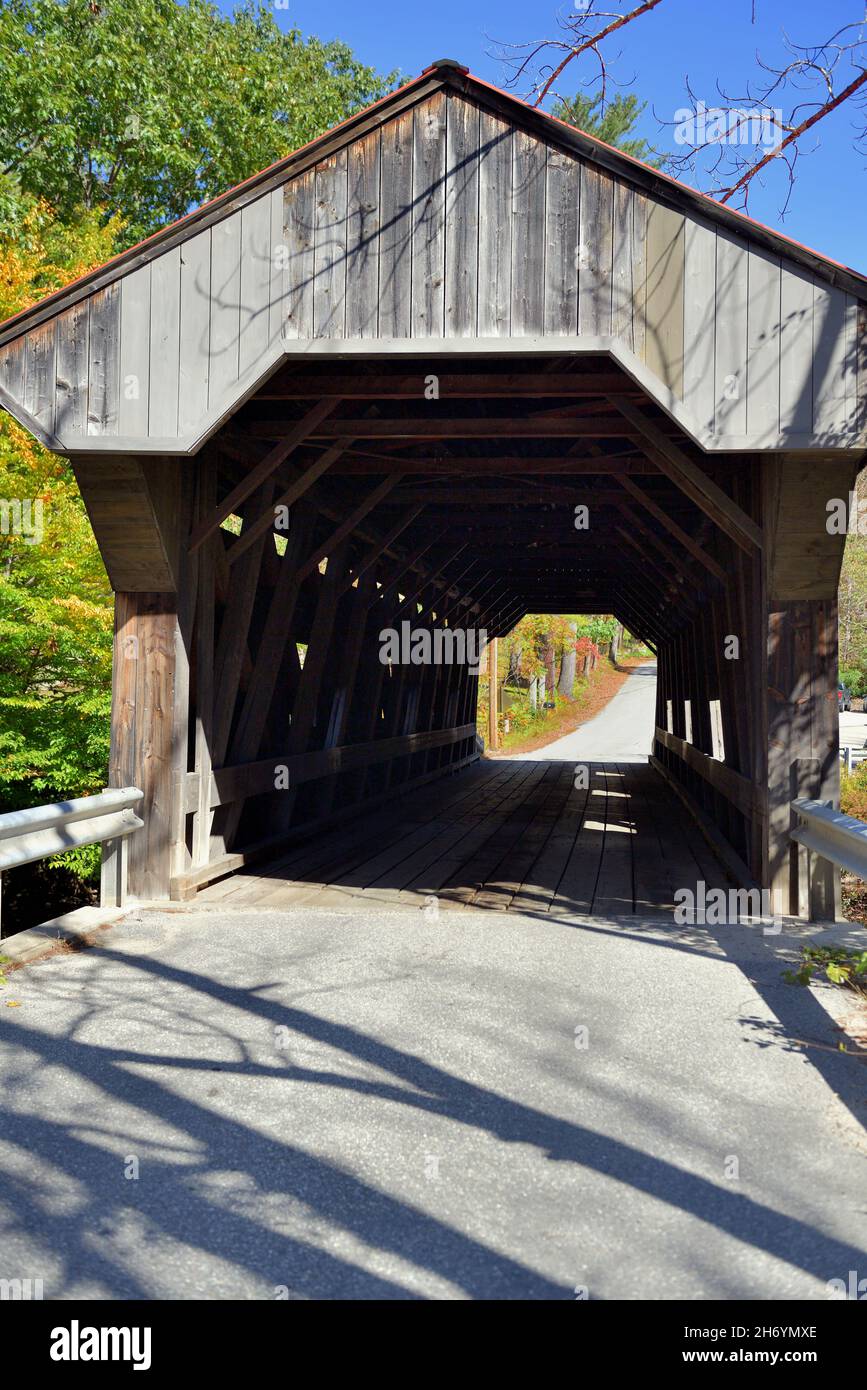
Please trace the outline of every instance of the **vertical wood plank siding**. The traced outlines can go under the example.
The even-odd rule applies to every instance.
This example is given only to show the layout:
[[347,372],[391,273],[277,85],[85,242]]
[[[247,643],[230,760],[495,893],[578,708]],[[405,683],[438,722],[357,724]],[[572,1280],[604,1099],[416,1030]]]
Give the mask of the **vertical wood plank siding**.
[[282,340],[578,337],[618,341],[654,374],[664,402],[671,392],[709,447],[785,448],[779,435],[795,437],[792,447],[857,445],[867,410],[867,309],[861,301],[775,254],[696,215],[679,212],[610,173],[519,128],[458,94],[439,91],[248,204],[0,349],[0,386],[44,428],[70,443],[97,434],[166,441],[200,433],[270,366]]

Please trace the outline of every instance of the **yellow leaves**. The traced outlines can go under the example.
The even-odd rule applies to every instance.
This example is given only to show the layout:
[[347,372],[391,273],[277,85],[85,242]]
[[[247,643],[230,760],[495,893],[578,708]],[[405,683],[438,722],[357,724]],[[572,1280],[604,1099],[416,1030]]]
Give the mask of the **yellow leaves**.
[[51,601],[53,605],[64,610],[73,621],[77,619],[85,622],[104,619],[106,612],[106,606],[93,603],[83,599],[76,595],[54,596]]
[[85,212],[75,224],[61,229],[55,221],[52,208],[42,200],[36,200],[26,214],[15,242],[4,246],[2,270],[0,277],[0,321],[27,309],[50,293],[79,278],[112,257],[120,232],[120,221],[114,217],[104,225],[96,212]]

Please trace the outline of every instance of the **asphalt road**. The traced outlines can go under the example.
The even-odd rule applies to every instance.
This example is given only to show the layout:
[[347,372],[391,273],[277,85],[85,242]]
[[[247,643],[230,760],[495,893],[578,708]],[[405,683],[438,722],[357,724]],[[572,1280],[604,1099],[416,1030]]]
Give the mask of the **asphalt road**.
[[841,745],[849,744],[854,748],[859,749],[867,747],[867,714],[854,712],[841,712],[839,716],[840,736]]
[[229,913],[185,910],[174,914],[139,912],[105,935],[101,948],[55,958],[13,974],[0,999],[0,1278],[42,1278],[45,1298],[370,1299],[644,1299],[826,1299],[828,1279],[865,1275],[865,1063],[839,1053],[831,1019],[811,992],[783,984],[772,946],[749,927],[700,929],[484,913]]
[[638,667],[608,704],[593,718],[573,732],[543,747],[520,756],[525,759],[579,760],[592,761],[645,762],[651,751],[655,724],[656,678],[656,662],[649,662]]

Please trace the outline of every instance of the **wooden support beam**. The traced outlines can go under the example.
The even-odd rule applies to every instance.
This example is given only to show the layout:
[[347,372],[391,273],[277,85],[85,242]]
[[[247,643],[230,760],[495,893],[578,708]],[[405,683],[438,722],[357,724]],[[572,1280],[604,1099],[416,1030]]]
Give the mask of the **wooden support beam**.
[[[383,602],[387,605],[396,594],[401,580],[407,572],[416,569],[422,557],[447,534],[448,528],[444,527],[422,542],[412,554],[400,559],[383,587],[375,591],[368,604],[368,611]],[[466,548],[463,544],[453,553],[457,553]]]
[[659,640],[651,631],[651,641],[648,637],[648,629],[643,618],[638,614],[626,598],[621,593],[612,607],[612,610],[617,617],[618,610],[622,611],[626,619],[625,626],[642,640],[656,656]]
[[[624,374],[616,371],[591,372],[582,369],[573,373],[554,372],[496,373],[468,370],[463,372],[437,374],[439,399],[497,399],[606,396],[613,392],[629,394],[630,382]],[[301,400],[330,397],[349,400],[423,400],[426,388],[426,373],[418,372],[412,374],[328,375],[293,370],[286,375],[276,374],[256,394],[255,400]],[[640,388],[635,387],[634,394],[640,396]]]
[[299,582],[309,574],[347,538],[355,531],[358,525],[384,498],[400,480],[401,474],[393,474],[386,478],[367,496],[329,537],[306,559],[299,572]]
[[287,428],[277,433],[285,436],[266,455],[257,466],[248,473],[210,515],[197,525],[190,538],[190,549],[193,553],[212,534],[220,527],[227,517],[236,511],[250,495],[265,483],[296,448],[305,441],[336,407],[339,402],[335,399],[325,399],[320,401],[299,421],[286,422]]
[[[626,533],[646,562],[652,564],[656,570],[668,582],[671,592],[691,610],[696,610],[705,593],[696,583],[695,579],[683,557],[678,553],[634,512],[631,507],[623,507],[622,514],[624,519],[633,530]],[[666,568],[660,568],[647,547],[656,551]],[[646,545],[642,547],[636,540],[634,532],[644,537]],[[622,535],[627,528],[618,528]]]
[[368,552],[356,563],[346,581],[346,587],[352,587],[356,581],[360,580],[381,556],[420,514],[424,509],[423,504],[418,504],[405,511],[386,535],[374,544]]
[[623,474],[619,474],[616,479],[628,493],[676,539],[680,545],[723,585],[726,581],[726,571],[655,502],[652,497],[631,478]]
[[[207,794],[212,765],[214,698],[215,614],[217,556],[223,549],[220,534],[214,534],[205,542],[198,556],[198,589],[195,631],[195,697],[194,768],[199,780],[199,794],[193,815],[192,850],[193,868],[208,862],[212,819]],[[198,491],[196,517],[200,519],[208,516],[216,504],[216,464],[212,458],[202,458],[199,464]]]
[[749,779],[736,771],[723,762],[712,758],[695,746],[657,726],[655,730],[655,740],[673,753],[717,791],[746,815],[761,815],[763,811],[763,799],[760,792]]
[[[330,537],[328,550],[329,562],[321,583],[296,700],[293,707],[288,741],[291,753],[299,753],[305,750],[313,725],[320,688],[329,652],[340,597],[344,591],[343,582],[347,568],[348,544],[348,531],[340,541]],[[318,559],[312,564],[312,558],[298,569],[299,581],[317,567]]]
[[281,507],[290,508],[318,480],[345,451],[352,441],[351,435],[339,439],[300,475],[290,485],[244,532],[230,547],[227,557],[230,565],[234,564],[262,534],[274,528],[276,510]]
[[[225,758],[242,672],[243,659],[247,649],[251,621],[259,583],[265,538],[260,536],[255,545],[244,557],[230,587],[216,647],[214,683],[215,689],[212,754],[213,763],[219,767]],[[257,513],[269,503],[273,495],[274,479],[270,478],[261,484],[254,497],[250,499],[250,511]]]
[[[422,583],[417,585],[411,593],[407,592],[403,599],[394,611],[393,617],[397,616],[405,605],[414,601],[418,596],[422,589],[437,582],[444,570],[459,554],[467,549],[466,543],[462,543],[441,560],[435,570],[423,572],[423,578]],[[390,581],[387,589],[382,591],[379,595],[379,600],[388,604],[398,591],[409,588],[399,575]],[[405,573],[409,566],[405,566],[401,574]]]
[[[545,506],[558,506],[567,507],[571,504],[591,500],[583,492],[579,493],[575,486],[550,488],[541,493],[537,485],[485,488],[455,482],[447,487],[419,486],[402,489],[398,500],[404,502],[417,502],[449,508],[456,507],[485,507],[520,506],[540,509]],[[592,493],[592,500],[597,505],[618,506],[622,499],[622,494],[613,490]],[[468,522],[484,525],[477,510],[468,517]],[[449,524],[462,523],[464,519],[449,515]]]
[[[211,807],[215,809],[272,790],[275,764],[286,765],[290,786],[296,786],[325,777],[436,747],[446,746],[475,732],[474,727],[463,726],[398,736],[392,740],[372,740],[362,744],[342,745],[299,753],[285,750],[265,759],[215,770],[210,779],[207,792]],[[189,798],[194,798],[195,790],[191,783],[192,774],[188,774]]]
[[744,510],[740,507],[651,420],[632,402],[620,396],[611,396],[611,400],[623,417],[644,441],[645,450],[652,461],[740,548],[749,554],[762,550],[763,538],[761,529]]
[[[459,476],[463,479],[494,477],[499,478],[505,475],[589,475],[612,476],[622,472],[637,476],[658,476],[659,470],[644,453],[628,452],[589,457],[567,455],[523,456],[516,454],[489,456],[470,455],[461,453],[407,455],[349,449],[331,469],[331,476],[353,476],[380,475],[389,468],[398,468],[406,475]],[[248,438],[237,434],[221,438],[221,447],[241,461],[249,458]],[[324,441],[319,444],[310,443],[309,448],[326,447]],[[396,448],[403,447],[399,440]]]
[[178,646],[176,594],[135,592],[115,594],[115,628],[109,785],[113,787],[138,787],[145,794],[140,810],[145,827],[130,838],[128,885],[133,900],[167,898],[172,865],[172,805],[174,798],[172,758],[175,687],[175,663]]
[[281,561],[278,582],[274,590],[257,650],[252,676],[248,684],[228,759],[229,763],[245,762],[255,757],[259,749],[280,670],[283,651],[290,638],[300,586],[299,568],[307,552],[316,512],[307,504],[302,504]]
[[[415,418],[358,418],[323,421],[308,432],[315,438],[324,439],[349,433],[358,439],[402,439],[475,438],[625,438],[642,437],[642,429],[616,415],[604,418],[583,418],[559,417],[528,418],[524,415],[485,418],[477,416],[463,418],[449,417],[429,413]],[[247,428],[252,436],[260,438],[280,438],[301,427],[297,421],[282,419],[252,419]]]

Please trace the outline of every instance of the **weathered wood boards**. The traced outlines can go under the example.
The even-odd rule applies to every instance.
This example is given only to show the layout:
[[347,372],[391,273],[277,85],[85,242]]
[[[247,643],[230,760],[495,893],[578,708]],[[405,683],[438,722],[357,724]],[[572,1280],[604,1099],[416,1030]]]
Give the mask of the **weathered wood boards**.
[[855,448],[865,439],[865,378],[859,367],[858,326],[867,298],[853,287],[857,277],[796,264],[800,252],[767,246],[768,233],[744,220],[742,231],[709,203],[703,216],[658,177],[651,192],[637,169],[600,150],[598,161],[574,148],[566,129],[467,81],[461,93],[448,84],[384,104],[379,115],[298,171],[236,201],[164,246],[122,259],[109,282],[71,302],[0,346],[0,386],[10,407],[55,448],[79,449],[101,435],[154,451],[189,451],[293,346],[374,343],[561,340],[619,353],[661,404],[682,410],[682,422],[707,449]]

